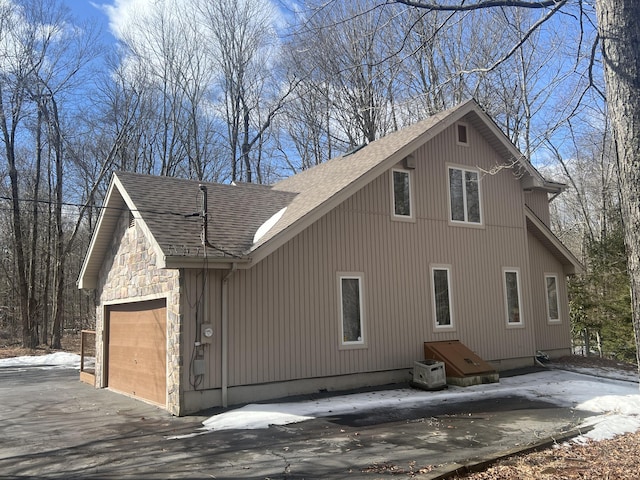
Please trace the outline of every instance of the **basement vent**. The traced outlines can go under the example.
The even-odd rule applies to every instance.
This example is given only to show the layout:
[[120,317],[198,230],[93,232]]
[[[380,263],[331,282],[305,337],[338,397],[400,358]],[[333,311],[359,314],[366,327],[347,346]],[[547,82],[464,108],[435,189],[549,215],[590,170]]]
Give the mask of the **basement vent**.
[[132,213],[133,212],[129,211],[129,228],[133,228],[135,225],[135,218]]

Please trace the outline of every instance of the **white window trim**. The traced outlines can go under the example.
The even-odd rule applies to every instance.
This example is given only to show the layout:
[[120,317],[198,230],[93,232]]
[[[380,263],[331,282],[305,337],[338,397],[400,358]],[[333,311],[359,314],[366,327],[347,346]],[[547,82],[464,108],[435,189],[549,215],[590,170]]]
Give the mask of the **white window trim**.
[[[458,122],[455,124],[455,128],[456,144],[458,145],[468,147],[470,146],[469,137],[469,126],[467,123],[463,122]],[[464,126],[466,130],[467,140],[466,142],[461,142],[459,136],[459,129],[458,131],[459,126]]]
[[[435,264],[430,267],[430,275],[431,292],[432,306],[433,324],[436,331],[450,331],[455,330],[453,303],[453,294],[451,286],[451,265],[445,265]],[[448,299],[449,303],[450,325],[438,325],[437,320],[436,295],[435,289],[434,272],[436,270],[443,270],[447,271],[448,290],[449,294]]]
[[[555,273],[544,273],[544,290],[545,294],[546,314],[548,323],[553,324],[557,324],[562,322],[562,318],[560,308],[560,301],[559,288],[558,275]],[[555,278],[556,293],[556,297],[558,318],[553,319],[549,316],[550,312],[549,297],[547,287],[547,278]]]
[[[505,319],[507,327],[524,327],[524,322],[522,295],[521,276],[519,268],[509,267],[502,268],[502,280],[504,297]],[[516,273],[516,283],[518,291],[519,321],[517,322],[509,322],[509,312],[508,297],[506,277],[506,273]]]
[[[458,165],[448,164],[446,172],[447,172],[447,190],[448,196],[447,200],[448,208],[448,218],[449,224],[454,225],[477,227],[484,227],[484,218],[482,194],[481,181],[481,175],[478,169]],[[479,206],[480,222],[470,222],[467,220],[452,220],[451,197],[450,170],[456,170],[461,170],[463,173],[463,202],[465,219],[467,216],[467,194],[464,181],[464,172],[473,172],[477,174],[478,178],[478,198]]]
[[[413,176],[411,170],[400,168],[392,168],[390,171],[390,193],[391,207],[392,219],[403,221],[414,221],[414,212],[413,189]],[[394,172],[399,172],[408,174],[409,190],[409,205],[410,215],[398,215],[395,211],[395,193]]]
[[[338,278],[338,296],[339,302],[338,306],[340,326],[339,325],[340,335],[340,349],[359,348],[367,348],[365,324],[364,293],[364,274],[360,272],[339,272],[337,276]],[[357,279],[359,282],[359,294],[360,320],[361,340],[357,341],[344,341],[344,314],[343,307],[342,284],[342,279]]]

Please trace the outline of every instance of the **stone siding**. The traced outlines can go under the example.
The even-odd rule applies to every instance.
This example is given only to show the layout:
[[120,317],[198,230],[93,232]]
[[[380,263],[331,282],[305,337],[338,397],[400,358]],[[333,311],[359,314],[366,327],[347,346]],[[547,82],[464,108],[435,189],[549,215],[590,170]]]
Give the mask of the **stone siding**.
[[162,298],[166,298],[167,322],[167,402],[166,409],[173,414],[179,415],[181,402],[180,393],[180,383],[182,364],[181,344],[180,285],[180,271],[173,269],[158,269],[156,252],[139,225],[129,226],[129,212],[123,212],[118,222],[111,245],[100,271],[97,288],[96,334],[96,387],[105,387],[104,369],[105,307],[111,304],[136,302]]

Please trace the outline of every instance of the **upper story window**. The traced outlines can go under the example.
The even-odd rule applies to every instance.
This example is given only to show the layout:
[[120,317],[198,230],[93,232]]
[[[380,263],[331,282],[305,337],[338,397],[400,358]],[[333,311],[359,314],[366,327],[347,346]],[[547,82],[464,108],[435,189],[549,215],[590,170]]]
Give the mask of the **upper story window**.
[[356,345],[364,345],[362,295],[362,275],[356,274],[345,274],[339,276],[341,324],[342,339],[341,343],[343,346]]
[[474,224],[482,224],[481,212],[479,179],[479,175],[478,171],[452,167],[448,167],[449,181],[450,209],[450,220],[454,222],[458,222]]
[[399,169],[391,169],[391,179],[393,195],[392,200],[393,217],[398,218],[410,219],[413,218],[411,185],[411,173],[409,170]]
[[560,320],[558,297],[558,289],[557,276],[554,274],[546,274],[545,277],[546,292],[548,320],[550,322],[559,322]]
[[507,326],[518,326],[523,324],[523,320],[521,312],[521,301],[519,273],[519,269],[504,269],[503,272],[507,322]]

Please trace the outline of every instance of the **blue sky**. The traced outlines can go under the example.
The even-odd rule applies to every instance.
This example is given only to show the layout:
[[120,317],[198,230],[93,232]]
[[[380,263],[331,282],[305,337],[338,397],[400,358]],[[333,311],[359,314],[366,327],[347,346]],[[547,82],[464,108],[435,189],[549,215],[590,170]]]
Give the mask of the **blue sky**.
[[109,30],[109,19],[104,8],[105,5],[113,5],[113,1],[101,0],[96,1],[88,0],[65,0],[67,6],[70,10],[73,16],[82,21],[87,20],[95,21],[101,26],[103,37],[103,41],[107,43],[115,41]]

